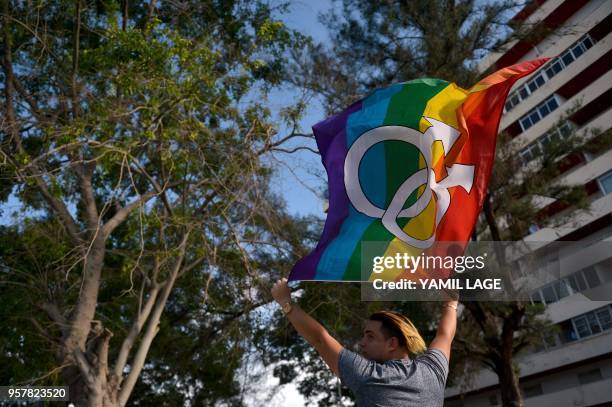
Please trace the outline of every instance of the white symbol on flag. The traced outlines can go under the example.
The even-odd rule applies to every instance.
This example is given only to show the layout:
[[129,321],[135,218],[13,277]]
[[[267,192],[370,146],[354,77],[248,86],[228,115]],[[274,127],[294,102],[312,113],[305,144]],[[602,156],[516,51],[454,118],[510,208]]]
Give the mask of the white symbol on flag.
[[[423,249],[429,248],[433,244],[437,227],[450,205],[451,198],[447,188],[461,186],[468,194],[471,190],[474,176],[474,165],[454,164],[446,168],[447,176],[438,183],[432,165],[432,147],[434,142],[439,140],[443,143],[444,155],[448,153],[458,138],[460,133],[455,129],[440,121],[430,118],[424,118],[433,125],[423,133],[411,128],[400,126],[383,126],[368,131],[361,135],[351,146],[346,156],[344,164],[344,182],[349,199],[357,211],[374,218],[381,218],[382,222],[386,229],[399,239],[412,246]],[[375,206],[365,195],[359,182],[359,167],[362,159],[367,151],[376,144],[387,140],[395,140],[410,143],[418,149],[425,159],[426,167],[418,171],[405,180],[396,192],[388,208],[384,209]],[[412,218],[417,216],[425,210],[433,196],[432,191],[436,196],[436,216],[434,229],[430,237],[425,240],[418,239],[407,234],[397,223],[397,218]],[[424,185],[425,189],[416,201],[409,208],[402,209],[407,200],[413,192]]]

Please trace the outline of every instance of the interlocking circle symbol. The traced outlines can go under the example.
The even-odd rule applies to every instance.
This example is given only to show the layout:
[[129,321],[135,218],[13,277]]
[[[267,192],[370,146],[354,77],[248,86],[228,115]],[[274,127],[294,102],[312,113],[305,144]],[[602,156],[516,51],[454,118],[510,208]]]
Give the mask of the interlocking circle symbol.
[[[386,229],[399,239],[416,248],[425,249],[431,247],[435,240],[435,230],[448,209],[450,205],[450,194],[447,188],[461,186],[467,193],[471,191],[474,174],[474,165],[454,164],[450,167],[446,167],[447,176],[438,183],[432,165],[432,151],[433,143],[438,140],[442,142],[445,155],[449,152],[459,135],[457,130],[435,119],[426,118],[432,125],[423,133],[411,128],[400,126],[383,126],[368,131],[363,134],[351,145],[344,162],[344,180],[347,193],[352,204],[359,212],[374,218],[380,218]],[[366,197],[359,182],[359,167],[362,159],[368,150],[377,143],[394,140],[410,143],[418,149],[425,159],[426,167],[418,171],[406,179],[396,192],[388,208],[384,209],[376,206]],[[431,235],[427,239],[421,240],[407,234],[397,223],[397,218],[412,218],[417,216],[425,210],[433,197],[432,192],[436,194],[436,213],[435,226]],[[402,209],[407,200],[417,189],[424,185],[425,189],[415,202],[407,208]]]

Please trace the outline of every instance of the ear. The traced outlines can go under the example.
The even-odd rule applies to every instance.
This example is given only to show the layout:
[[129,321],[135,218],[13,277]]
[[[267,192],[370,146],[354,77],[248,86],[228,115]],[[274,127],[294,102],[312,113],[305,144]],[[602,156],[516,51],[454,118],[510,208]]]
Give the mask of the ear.
[[393,336],[390,337],[389,346],[390,350],[393,351],[399,347],[399,340],[397,337]]

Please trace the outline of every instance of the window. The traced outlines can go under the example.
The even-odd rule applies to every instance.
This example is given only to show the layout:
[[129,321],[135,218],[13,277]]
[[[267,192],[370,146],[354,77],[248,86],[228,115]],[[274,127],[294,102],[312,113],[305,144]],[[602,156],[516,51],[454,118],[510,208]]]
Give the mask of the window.
[[586,316],[582,316],[573,319],[574,325],[579,337],[582,338],[586,337],[591,335],[592,333],[589,326],[587,321]]
[[[540,87],[546,82],[542,73],[541,73],[532,80],[532,84],[535,84],[537,88],[538,87]],[[530,88],[531,90],[531,87]]]
[[598,183],[603,194],[606,195],[611,192],[612,192],[612,171],[608,171],[607,173],[597,178]]
[[523,163],[524,164],[525,164],[531,160],[531,159],[529,155],[529,149],[524,149],[519,152],[519,156]]
[[559,280],[561,281],[557,281],[554,283],[554,287],[559,299],[569,296],[569,291],[564,280]]
[[519,156],[523,163],[526,164],[540,155],[544,154],[548,145],[552,142],[559,142],[568,137],[571,133],[573,129],[573,125],[570,121],[566,121],[558,127],[553,128],[533,142],[521,150],[519,152]]
[[542,292],[545,303],[549,304],[555,302],[559,299],[558,298],[554,290],[552,285],[548,285],[543,288],[542,287]]
[[[607,330],[612,329],[612,309],[609,305],[595,310],[573,318],[571,320],[574,330],[579,338],[584,338],[601,332]],[[567,336],[569,332],[567,332],[568,326],[561,324],[562,330],[565,337],[565,342],[573,340]]]
[[587,289],[587,286],[583,276],[581,272],[577,272],[579,273],[575,273],[575,275],[579,290],[577,291],[582,291]]
[[571,320],[567,320],[559,324],[561,329],[560,340],[561,338],[561,343],[565,343],[572,342],[578,339],[578,336],[574,327]]
[[[556,109],[559,105],[557,99],[556,99],[553,94],[553,97],[549,98],[549,100],[546,106],[550,112],[551,112]],[[547,113],[541,116],[545,117],[544,116],[549,113]]]
[[562,62],[558,59],[556,59],[545,71],[546,74],[549,79],[553,77],[563,69]]
[[528,117],[525,118],[520,120],[519,122],[521,127],[523,131],[527,130],[532,124]]
[[556,95],[553,94],[542,103],[523,116],[519,121],[523,131],[525,131],[557,108],[558,108],[559,104]]
[[545,83],[545,72],[541,72],[532,79],[520,88],[519,93],[520,97],[524,99],[540,87]]
[[511,99],[513,105],[517,105],[519,103],[519,99],[518,95],[514,95]]
[[576,59],[586,51],[586,49],[581,45],[583,44],[579,44],[572,48],[572,53]]
[[550,134],[545,134],[545,135],[541,137],[541,144],[545,147],[547,147],[553,139],[552,135]]
[[577,278],[575,274],[573,274],[569,276],[568,275],[567,280],[573,292],[577,293],[577,292],[581,291],[578,287]]
[[587,371],[578,374],[578,379],[580,384],[586,384],[601,380],[603,379],[601,371],[602,370],[598,368]]
[[[538,303],[551,304],[574,293],[578,293],[587,289],[596,287],[602,284],[601,278],[594,266],[589,266],[565,277],[547,284],[531,292],[530,297],[532,303]],[[599,320],[602,327],[605,325],[607,330],[608,324],[612,325],[612,316],[610,321]]]
[[563,62],[566,66],[572,63],[575,59],[571,52],[566,52],[561,58]]
[[608,307],[607,307],[602,309],[595,311],[595,314],[600,323],[602,330],[607,330],[612,328],[612,313],[610,308]]
[[549,62],[535,77],[512,92],[509,96],[505,106],[505,111],[507,112],[527,98],[534,92],[584,53],[593,46],[594,42],[590,36],[586,34],[572,45],[558,57]]
[[568,49],[552,62],[548,64],[550,65],[544,70],[549,80],[550,79],[578,58],[590,48],[592,47],[594,43],[591,37],[587,34],[575,43],[571,45]]
[[602,331],[598,320],[595,314],[593,313],[588,313],[586,316],[587,321],[591,330],[592,334],[596,334]]
[[583,270],[584,276],[590,288],[596,287],[596,286],[600,285],[600,281],[599,277],[595,268],[591,266]]

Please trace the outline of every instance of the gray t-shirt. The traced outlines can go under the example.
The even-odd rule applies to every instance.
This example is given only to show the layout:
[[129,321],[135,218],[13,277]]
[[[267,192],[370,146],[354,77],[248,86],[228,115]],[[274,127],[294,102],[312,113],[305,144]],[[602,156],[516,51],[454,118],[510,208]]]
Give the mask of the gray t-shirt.
[[339,375],[342,383],[350,389],[355,396],[357,407],[385,407],[408,406],[439,407],[443,405],[445,385],[448,373],[448,361],[445,355],[438,349],[430,349],[413,359],[408,358],[386,361],[384,364],[369,360],[354,352],[343,348],[339,356]]

